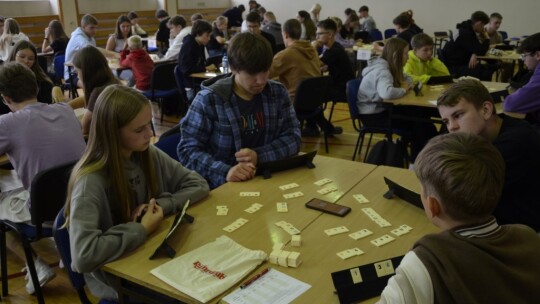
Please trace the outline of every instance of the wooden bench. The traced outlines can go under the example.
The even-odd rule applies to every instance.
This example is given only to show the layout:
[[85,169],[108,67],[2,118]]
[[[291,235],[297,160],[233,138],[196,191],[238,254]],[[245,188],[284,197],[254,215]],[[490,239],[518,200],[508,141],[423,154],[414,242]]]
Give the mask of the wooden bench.
[[[116,21],[120,15],[127,15],[129,12],[115,12],[113,13],[95,13],[91,14],[98,20],[98,25],[95,37],[97,46],[101,47],[105,47],[108,39],[110,35],[114,33],[116,28]],[[155,16],[155,11],[137,11],[139,25],[151,36],[154,35],[157,30],[159,23]],[[81,19],[84,14],[79,15],[79,20]]]
[[177,12],[179,15],[183,15],[186,19],[187,23],[191,25],[190,19],[193,14],[197,13],[201,13],[206,21],[210,22],[211,23],[219,16],[221,16],[223,12],[224,12],[229,8],[202,8],[198,9],[178,9]]
[[59,15],[46,15],[44,16],[20,17],[13,17],[19,24],[21,32],[22,32],[28,36],[33,44],[38,48],[41,48],[44,37],[44,31],[50,22],[50,21],[55,19],[59,20]]

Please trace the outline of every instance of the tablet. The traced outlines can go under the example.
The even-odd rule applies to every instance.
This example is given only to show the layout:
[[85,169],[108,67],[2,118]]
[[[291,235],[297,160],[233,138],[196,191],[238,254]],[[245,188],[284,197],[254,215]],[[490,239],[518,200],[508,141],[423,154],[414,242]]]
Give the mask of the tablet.
[[184,205],[183,209],[177,213],[169,230],[161,244],[158,247],[150,257],[149,259],[152,259],[157,256],[159,252],[163,252],[172,259],[176,254],[176,252],[167,242],[171,236],[177,229],[182,221],[185,220],[192,224],[194,218],[185,213],[190,203],[189,199]]
[[391,180],[384,176],[384,180],[390,190],[383,195],[386,199],[391,199],[394,195],[406,201],[419,208],[424,209],[421,199],[420,195],[417,193],[403,187],[395,182]]
[[439,84],[452,83],[453,81],[453,79],[451,75],[447,75],[443,76],[431,76],[427,83],[429,85],[435,85]]
[[313,163],[313,159],[317,152],[316,150],[303,154],[294,156],[280,160],[262,163],[258,164],[257,168],[256,175],[263,175],[265,179],[271,178],[271,173],[278,172],[298,167],[305,166],[310,169],[315,168],[315,166]]

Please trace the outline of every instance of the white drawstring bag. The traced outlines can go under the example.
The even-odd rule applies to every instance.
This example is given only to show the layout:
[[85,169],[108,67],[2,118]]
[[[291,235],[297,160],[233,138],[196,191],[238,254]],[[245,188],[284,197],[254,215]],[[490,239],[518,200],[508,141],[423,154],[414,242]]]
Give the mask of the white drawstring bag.
[[176,258],[152,270],[151,273],[168,284],[201,302],[206,302],[214,298],[228,289],[233,286],[264,261],[268,257],[265,252],[258,250],[251,250],[244,247],[235,242],[227,236],[220,236],[213,242],[204,245],[194,250]]

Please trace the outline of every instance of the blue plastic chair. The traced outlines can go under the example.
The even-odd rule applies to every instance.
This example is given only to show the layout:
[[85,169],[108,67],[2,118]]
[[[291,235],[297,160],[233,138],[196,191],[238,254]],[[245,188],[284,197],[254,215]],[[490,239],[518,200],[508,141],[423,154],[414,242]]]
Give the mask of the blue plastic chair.
[[372,41],[382,41],[383,39],[383,35],[380,30],[376,29],[374,29],[370,31],[370,36]]
[[384,39],[388,39],[393,37],[393,36],[397,35],[397,31],[394,29],[386,29],[384,32]]
[[155,144],[155,146],[177,161],[179,161],[177,150],[178,144],[181,138],[180,129],[180,123],[165,132],[160,136],[159,140]]
[[[70,249],[70,242],[68,229],[62,226],[65,224],[64,207],[59,212],[54,222],[52,230],[53,237],[65,268],[68,274],[70,281],[77,292],[80,300],[82,304],[91,304],[87,296],[84,288],[86,283],[83,274],[75,272],[71,269],[71,263],[72,261]],[[101,299],[98,304],[116,304],[117,302],[110,300]]]
[[156,64],[152,72],[151,81],[151,89],[147,91],[143,91],[142,94],[146,97],[152,101],[158,102],[159,107],[161,111],[161,122],[163,122],[163,118],[164,114],[163,109],[163,104],[165,100],[174,100],[175,97],[178,97],[178,91],[177,86],[174,75],[174,69],[176,65],[175,63],[164,63],[162,64]]

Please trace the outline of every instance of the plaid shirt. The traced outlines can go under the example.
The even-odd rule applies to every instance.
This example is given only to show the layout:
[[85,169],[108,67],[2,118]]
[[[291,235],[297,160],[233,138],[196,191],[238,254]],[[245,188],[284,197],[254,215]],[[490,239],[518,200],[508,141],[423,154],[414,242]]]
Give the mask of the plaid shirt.
[[[181,123],[181,139],[178,146],[178,155],[181,163],[202,175],[208,182],[212,189],[217,187],[226,182],[226,176],[230,168],[237,164],[235,153],[242,148],[241,135],[241,120],[237,98],[232,91],[234,77],[228,77],[217,81],[199,92]],[[282,159],[297,154],[301,145],[300,129],[298,120],[285,88],[276,82],[270,80],[261,94],[264,114],[264,145],[253,149],[257,154],[259,163]]]

